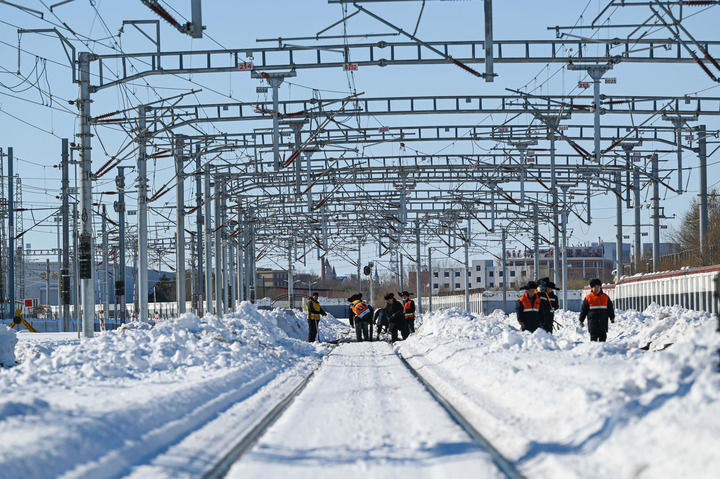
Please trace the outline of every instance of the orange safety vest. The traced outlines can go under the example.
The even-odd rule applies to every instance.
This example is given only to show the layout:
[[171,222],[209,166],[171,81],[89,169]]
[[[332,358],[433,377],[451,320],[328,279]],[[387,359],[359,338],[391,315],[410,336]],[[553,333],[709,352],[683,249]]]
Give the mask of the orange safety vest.
[[353,310],[356,316],[356,317],[361,319],[369,313],[369,306],[364,302],[359,300],[353,303]]
[[412,300],[409,299],[403,303],[403,308],[405,312],[404,315],[406,320],[407,319],[413,319],[415,316],[414,312],[408,312],[409,309],[414,305],[412,301]]
[[598,296],[594,292],[590,292],[585,298],[588,303],[590,310],[607,310],[608,308],[609,296],[602,291]]
[[526,292],[520,299],[521,303],[523,304],[523,308],[524,312],[528,312],[532,311],[539,312],[540,308],[541,300],[538,294],[535,294],[534,300],[532,303],[528,297]]

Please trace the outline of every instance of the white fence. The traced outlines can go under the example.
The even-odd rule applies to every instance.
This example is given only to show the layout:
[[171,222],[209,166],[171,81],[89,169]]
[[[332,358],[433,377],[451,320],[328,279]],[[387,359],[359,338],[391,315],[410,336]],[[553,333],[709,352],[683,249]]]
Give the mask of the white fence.
[[622,278],[616,285],[605,285],[603,288],[613,301],[617,309],[630,309],[643,310],[653,302],[662,306],[671,306],[678,305],[691,310],[709,312],[719,314],[718,307],[717,295],[720,290],[720,265],[707,267],[689,268],[678,271],[663,272]]

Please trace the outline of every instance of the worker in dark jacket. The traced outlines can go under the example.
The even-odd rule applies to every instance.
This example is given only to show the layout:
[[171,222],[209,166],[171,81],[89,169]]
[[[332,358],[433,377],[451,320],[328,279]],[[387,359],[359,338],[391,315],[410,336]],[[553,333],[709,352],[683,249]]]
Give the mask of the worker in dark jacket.
[[400,294],[403,307],[404,311],[404,315],[407,325],[409,333],[415,333],[415,328],[414,324],[415,322],[415,317],[416,307],[414,301],[410,297],[412,293],[403,290]]
[[540,327],[552,335],[554,322],[554,312],[559,309],[558,298],[554,292],[555,284],[546,277],[539,280],[537,291],[537,293],[541,301],[540,314],[541,322]]
[[385,313],[388,323],[388,328],[390,332],[392,342],[397,341],[398,337],[398,330],[401,334],[403,339],[407,338],[409,334],[405,319],[403,305],[397,300],[395,298],[393,293],[389,293],[384,296],[386,302]]
[[540,325],[540,313],[541,301],[539,296],[536,292],[538,284],[534,281],[530,281],[520,289],[525,290],[525,294],[518,299],[516,303],[515,309],[520,326],[522,331],[526,331],[534,332]]
[[585,319],[588,318],[588,329],[591,341],[606,341],[608,326],[608,319],[614,323],[615,313],[613,304],[608,295],[602,291],[602,282],[598,279],[592,279],[589,284],[592,290],[583,301],[579,321],[583,328]]
[[388,323],[387,318],[385,312],[385,308],[377,308],[374,314],[373,321],[377,328],[377,340],[380,340],[380,335],[383,331],[383,327],[386,334],[388,331]]
[[315,291],[307,301],[307,318],[309,329],[308,342],[314,342],[317,336],[319,323],[321,316],[325,316],[327,314],[320,305],[318,301],[319,294]]

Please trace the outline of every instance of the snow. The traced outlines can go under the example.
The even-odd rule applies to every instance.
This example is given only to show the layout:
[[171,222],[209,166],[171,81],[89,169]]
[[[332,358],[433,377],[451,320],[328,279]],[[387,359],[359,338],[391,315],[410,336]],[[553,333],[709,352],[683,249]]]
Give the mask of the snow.
[[362,342],[341,345],[331,353],[304,392],[258,442],[230,471],[228,478],[277,477],[316,478],[321,469],[323,477],[371,478],[502,477],[487,452],[483,450],[457,425],[402,364],[386,342]]
[[[620,311],[610,329],[607,343],[589,343],[587,332],[577,325],[577,313],[558,311],[555,318],[564,326],[551,335],[540,329],[533,334],[517,330],[515,314],[507,316],[498,311],[488,316],[472,316],[460,310],[448,310],[425,316],[417,334],[397,346],[399,351],[475,425],[491,442],[529,477],[716,477],[720,468],[720,455],[716,454],[720,435],[720,376],[716,368],[720,335],[715,333],[716,322],[709,314],[653,305],[643,312]],[[638,348],[648,346],[649,352]]]
[[15,365],[15,355],[14,351],[17,341],[16,332],[12,329],[4,325],[0,325],[0,366],[9,367]]
[[[387,343],[307,344],[307,324],[302,312],[286,310],[261,311],[245,302],[224,319],[187,315],[152,326],[136,322],[82,341],[73,333],[0,332],[0,341],[13,342],[17,365],[0,369],[0,477],[88,477],[181,478],[202,476],[234,443],[313,370],[320,368],[306,389],[234,469],[231,474],[270,477],[366,476],[371,477],[495,477],[497,470],[410,375]],[[519,332],[514,314],[469,315],[456,309],[425,315],[416,321],[417,333],[393,346],[525,475],[535,478],[609,477],[716,477],[720,467],[720,375],[717,371],[719,338],[714,317],[680,308],[653,305],[644,311],[619,311],[605,343],[589,343],[587,330],[578,326],[577,313],[558,311],[556,334]],[[328,316],[321,321],[320,336],[326,342],[355,337],[346,324]]]
[[[64,474],[68,477],[108,477],[130,472],[134,466],[143,464],[210,422],[236,404],[254,397],[262,389],[270,405],[319,362],[331,346],[306,343],[307,325],[301,314],[278,311],[260,311],[244,302],[237,311],[222,320],[212,316],[201,318],[187,314],[175,320],[164,321],[152,328],[142,323],[131,323],[118,330],[100,334],[90,340],[79,341],[66,335],[45,341],[29,334],[18,334],[21,339],[16,348],[19,364],[13,368],[0,371],[0,455],[0,470],[3,477],[44,477]],[[321,330],[325,340],[338,339],[348,329],[337,320],[330,318],[322,321]]]

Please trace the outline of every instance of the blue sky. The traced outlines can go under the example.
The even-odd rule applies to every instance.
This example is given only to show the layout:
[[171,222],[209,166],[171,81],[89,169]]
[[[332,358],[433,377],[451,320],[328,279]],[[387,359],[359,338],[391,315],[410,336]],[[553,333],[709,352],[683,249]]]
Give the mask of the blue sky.
[[[21,36],[20,70],[25,79],[18,77],[17,28],[47,28],[64,22],[81,38],[103,39],[89,44],[95,52],[110,52],[103,44],[131,52],[152,51],[152,45],[128,27],[120,38],[116,36],[123,20],[156,18],[139,0],[111,1],[76,0],[49,12],[50,1],[31,0],[18,3],[43,12],[47,22],[14,7],[0,4],[0,147],[13,146],[18,159],[14,168],[23,178],[25,207],[35,209],[25,214],[25,228],[48,215],[58,204],[59,170],[52,166],[59,162],[60,138],[72,138],[76,131],[75,108],[67,102],[77,97],[77,88],[72,84],[67,61],[58,40],[47,36],[25,34]],[[221,48],[253,48],[257,39],[313,35],[342,17],[341,7],[318,0],[291,1],[270,0],[266,1],[205,1],[202,9],[208,37],[196,41],[179,33],[162,22],[162,50],[193,50]],[[542,94],[563,94],[574,90],[584,74],[564,70],[561,65],[526,64],[516,65],[497,64],[495,84],[486,83],[453,66],[363,68],[354,75],[355,88],[369,96],[466,94],[503,94],[506,88],[522,88]],[[111,88],[94,95],[93,114],[98,115],[203,85],[197,101],[255,100],[260,96],[254,91],[258,83],[245,72],[195,75],[187,82],[187,78],[151,76],[134,82],[125,89]],[[556,35],[546,27],[558,25],[588,25],[608,0],[544,1],[513,0],[494,3],[495,39],[552,39]],[[655,65],[619,64],[608,76],[617,77],[617,85],[602,85],[603,93],[622,95],[719,95],[718,84],[711,81],[697,65]],[[483,2],[479,1],[427,1],[417,34],[423,40],[478,40],[483,38]],[[281,99],[308,99],[311,95],[310,87],[319,89],[324,98],[337,97],[350,90],[348,75],[341,70],[300,70],[297,77],[281,87]],[[571,220],[572,244],[596,241],[598,237],[614,242],[615,198],[608,195],[593,202],[593,223],[589,226]],[[365,6],[408,31],[414,30],[421,2],[398,2],[388,5],[369,3]],[[684,23],[697,39],[717,39],[719,8],[685,7],[685,15],[701,12]],[[680,196],[661,190],[667,216],[681,216],[697,193],[697,169],[684,172],[689,179],[688,192]],[[103,127],[93,149],[93,169],[99,168],[107,160],[103,150],[113,153],[125,139],[123,133]],[[384,124],[429,124],[436,121],[453,121],[459,124],[477,124],[505,120],[484,115],[466,115],[452,119],[412,118],[383,120]],[[23,240],[34,248],[54,248],[56,239],[55,224],[49,222],[30,231]],[[167,157],[147,166],[153,192],[173,176],[172,160]],[[348,34],[389,31],[376,21],[359,14],[347,22]],[[614,10],[612,23],[630,23],[650,16],[645,6]],[[96,182],[95,192],[114,190],[114,172]],[[190,1],[165,2],[177,10],[170,13],[189,16]],[[709,168],[709,185],[720,185],[720,168]],[[355,271],[344,259],[333,260],[339,272]],[[685,154],[685,167],[698,167],[695,155]],[[378,249],[370,245],[362,251],[364,259],[371,259]],[[602,37],[622,35],[622,31],[603,29],[597,34]],[[703,121],[711,131],[720,128],[714,116]],[[467,146],[452,145],[449,152],[467,153]],[[671,166],[675,153],[665,153],[663,166]],[[97,195],[110,208],[115,197]],[[604,116],[603,122],[621,123],[620,117]],[[66,31],[79,51],[87,48]],[[624,224],[631,224],[633,211],[624,212]],[[572,120],[590,124],[590,114]],[[398,145],[386,147],[385,153],[397,154]],[[194,192],[189,182],[186,188],[188,203]],[[650,222],[648,210],[643,210],[643,223]],[[677,226],[677,220],[668,220],[668,230]],[[340,25],[327,33],[340,34]],[[417,144],[418,149],[432,150],[430,146]],[[174,199],[168,194],[167,205],[174,205]],[[717,161],[717,154],[709,158],[709,165]],[[473,257],[489,256],[476,250]],[[540,231],[549,236],[549,226]],[[318,266],[308,262],[307,270]],[[590,141],[583,146],[591,151]],[[584,30],[576,33],[591,35]]]

